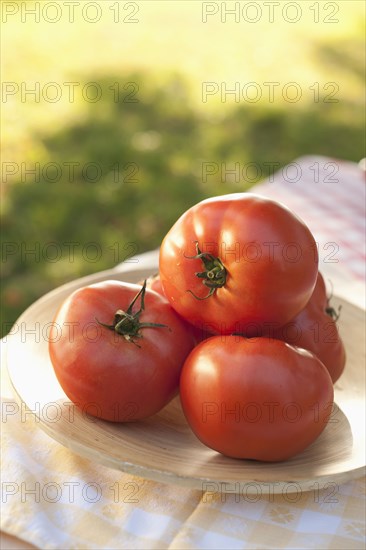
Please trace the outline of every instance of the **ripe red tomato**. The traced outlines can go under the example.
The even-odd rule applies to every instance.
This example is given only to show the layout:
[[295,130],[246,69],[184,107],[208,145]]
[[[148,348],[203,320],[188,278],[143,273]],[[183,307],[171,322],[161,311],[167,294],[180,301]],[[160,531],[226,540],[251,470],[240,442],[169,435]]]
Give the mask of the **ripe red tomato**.
[[320,360],[311,353],[278,340],[265,338],[248,339],[237,336],[214,336],[195,347],[186,360],[181,374],[180,389],[181,403],[187,420],[196,436],[207,446],[229,457],[267,461],[281,461],[300,453],[318,437],[325,427],[331,414],[333,402],[333,386],[329,373]]
[[147,288],[153,290],[162,296],[165,297],[164,291],[161,282],[160,276],[158,273],[151,276],[147,279]]
[[161,245],[159,264],[160,276],[165,295],[178,313],[204,332],[208,330],[217,334],[244,333],[255,324],[259,329],[266,323],[284,324],[294,317],[307,303],[315,286],[318,268],[318,255],[315,241],[308,227],[286,207],[272,200],[247,193],[238,193],[204,200],[186,211],[168,232]]
[[133,421],[153,415],[166,405],[178,392],[180,372],[184,361],[193,346],[192,335],[167,301],[156,293],[136,285],[114,281],[106,281],[76,290],[61,306],[56,315],[50,335],[49,352],[55,372],[60,384],[69,398],[87,412],[102,419],[113,421]]
[[327,368],[334,384],[339,379],[344,369],[346,360],[346,355],[344,345],[336,325],[336,317],[337,315],[329,305],[324,280],[321,274],[319,273],[314,291],[308,303],[302,311],[291,321],[282,327],[275,329],[271,334],[274,338],[283,340],[291,344],[308,350],[314,353],[322,362]]
[[[162,296],[167,300],[161,283],[160,274],[156,274],[151,276],[147,279],[146,284],[147,288],[153,290]],[[188,320],[184,320],[192,334],[196,345],[213,334],[208,331],[208,328],[205,332],[200,328],[196,327],[188,322]]]

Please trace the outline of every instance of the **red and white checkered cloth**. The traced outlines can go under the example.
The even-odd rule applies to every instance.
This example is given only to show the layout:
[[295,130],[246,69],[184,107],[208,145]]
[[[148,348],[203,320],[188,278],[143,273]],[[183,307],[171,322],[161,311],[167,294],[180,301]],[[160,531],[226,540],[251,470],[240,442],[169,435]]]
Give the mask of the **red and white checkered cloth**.
[[313,233],[319,249],[319,269],[332,284],[334,293],[347,299],[358,306],[365,307],[365,261],[366,257],[365,246],[366,183],[364,170],[356,163],[318,156],[304,156],[294,161],[253,188],[253,192],[272,198],[283,203],[300,216]]

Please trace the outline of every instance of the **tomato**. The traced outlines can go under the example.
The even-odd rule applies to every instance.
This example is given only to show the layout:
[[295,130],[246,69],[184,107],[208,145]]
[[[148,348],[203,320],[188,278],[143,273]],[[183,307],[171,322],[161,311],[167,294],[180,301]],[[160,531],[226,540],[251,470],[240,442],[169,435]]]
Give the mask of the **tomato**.
[[283,341],[262,337],[250,339],[232,335],[228,336],[215,336],[199,344],[188,356],[183,367],[180,384],[180,394],[183,411],[192,430],[205,445],[229,457],[265,461],[278,461],[285,460],[303,451],[317,438],[324,429],[332,412],[333,398],[333,387],[331,378],[325,366],[310,352],[291,346]]
[[68,297],[57,312],[50,334],[49,353],[58,380],[69,399],[91,415],[110,421],[133,421],[153,415],[166,405],[178,392],[180,371],[186,357],[193,346],[191,333],[166,300],[154,292],[136,285],[114,281],[107,281],[78,289]]
[[[200,328],[190,324],[188,320],[184,320],[188,325],[189,329],[192,333],[195,344],[199,343],[208,337],[213,335],[208,329],[204,331]],[[159,274],[155,274],[148,278],[146,283],[148,288],[158,293],[166,299]]]
[[161,282],[160,276],[157,272],[157,274],[150,276],[147,280],[147,287],[165,297],[164,291]]
[[284,206],[275,201],[247,193],[238,193],[207,199],[192,207],[181,216],[166,235],[161,245],[159,261],[159,271],[164,292],[171,304],[177,312],[197,327],[201,327],[203,332],[207,329],[215,334],[246,333],[247,327],[255,324],[260,328],[266,323],[284,324],[293,318],[307,303],[315,286],[318,268],[318,255],[315,241],[309,229],[297,216]]
[[344,369],[346,360],[346,355],[344,345],[338,331],[336,323],[337,315],[334,310],[330,307],[326,292],[324,280],[321,274],[319,273],[314,291],[308,303],[302,311],[291,321],[282,327],[276,328],[272,331],[270,335],[277,339],[283,340],[293,345],[304,348],[314,353],[322,362],[327,368],[334,383],[339,379]]

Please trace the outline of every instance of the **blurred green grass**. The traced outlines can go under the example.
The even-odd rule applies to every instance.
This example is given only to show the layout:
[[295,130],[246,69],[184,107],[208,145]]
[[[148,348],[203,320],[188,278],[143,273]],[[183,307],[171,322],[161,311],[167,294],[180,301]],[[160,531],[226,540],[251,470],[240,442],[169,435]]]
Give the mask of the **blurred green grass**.
[[[178,28],[169,11],[164,27],[158,17],[164,3],[152,2],[144,11],[149,24],[162,31],[162,39],[149,48],[149,33],[143,25],[138,30],[138,39],[124,42],[129,62],[120,67],[117,49],[111,43],[117,29],[100,28],[107,43],[90,58],[85,48],[77,48],[81,23],[64,36],[60,27],[55,27],[55,40],[48,49],[41,25],[17,27],[12,23],[6,30],[8,43],[26,53],[22,63],[14,64],[14,52],[5,58],[5,79],[18,82],[32,80],[36,67],[38,81],[78,81],[79,89],[96,80],[105,94],[95,103],[77,100],[73,103],[20,102],[16,96],[7,102],[3,118],[6,127],[3,161],[31,166],[38,162],[41,168],[39,182],[30,173],[25,177],[19,172],[2,185],[2,289],[1,326],[3,335],[24,309],[42,294],[69,280],[111,267],[137,253],[157,247],[166,232],[184,210],[205,197],[248,189],[260,178],[268,175],[268,163],[277,163],[280,168],[303,154],[318,154],[358,161],[365,155],[363,91],[365,73],[362,26],[357,16],[348,15],[336,29],[328,27],[323,36],[319,29],[310,40],[305,22],[293,53],[288,52],[287,72],[282,55],[293,39],[296,29],[286,27],[286,39],[275,47],[275,57],[257,42],[246,59],[246,73],[240,55],[255,37],[255,28],[244,38],[238,25],[225,30],[233,35],[227,51],[218,47],[223,40],[207,45],[207,37],[222,33],[222,28],[215,23],[208,34],[207,28],[193,29],[189,45],[186,35],[178,35],[179,45],[167,52],[167,46]],[[296,104],[279,99],[272,103],[264,98],[256,103],[229,101],[222,103],[219,93],[206,104],[202,103],[201,86],[204,81],[235,82],[280,80],[286,82],[297,80],[308,96]],[[219,167],[223,162],[229,171],[238,162],[243,166],[254,162],[258,170],[257,178],[223,178],[220,170],[205,178],[203,174],[204,162]],[[336,82],[339,87],[336,103],[328,103],[324,82]],[[56,46],[66,46],[58,64],[50,65]],[[192,6],[185,6],[179,13],[185,22],[192,21]],[[115,82],[121,83],[121,97],[116,101],[110,100]],[[266,27],[273,39],[285,30],[280,27]],[[318,102],[308,86],[320,82]],[[62,168],[60,178],[52,167],[44,174],[42,168],[48,164]],[[135,102],[126,102],[126,95],[135,87]],[[194,47],[199,47],[202,64],[195,63]],[[84,29],[86,43],[94,37],[90,27]],[[244,45],[240,51],[234,49],[239,42]],[[268,75],[270,60],[275,63]],[[122,85],[133,83],[124,91]],[[189,53],[180,50],[185,44]]]

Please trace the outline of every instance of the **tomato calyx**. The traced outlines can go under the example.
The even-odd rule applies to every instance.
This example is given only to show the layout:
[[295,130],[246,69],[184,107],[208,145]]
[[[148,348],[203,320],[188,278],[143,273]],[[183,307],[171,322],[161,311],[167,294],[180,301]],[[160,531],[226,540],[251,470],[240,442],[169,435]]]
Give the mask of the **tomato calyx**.
[[340,316],[341,306],[340,304],[337,312],[332,306],[331,307],[328,301],[328,304],[325,310],[326,314],[331,317],[333,321],[337,322]]
[[[110,330],[111,330],[124,337],[126,341],[131,342],[138,347],[142,347],[134,341],[138,338],[142,338],[141,329],[148,328],[169,328],[168,326],[160,323],[142,322],[139,319],[141,314],[145,308],[145,304],[144,302],[146,290],[146,285],[147,281],[145,280],[141,289],[136,295],[130,303],[126,312],[119,308],[114,315],[113,323],[111,324],[102,323],[97,318],[96,320],[100,325]],[[140,307],[138,311],[133,312],[133,307],[140,298]]]
[[184,256],[188,259],[199,259],[203,262],[204,271],[195,273],[196,276],[201,279],[203,284],[210,289],[207,295],[203,298],[195,295],[191,290],[186,290],[189,292],[198,300],[204,300],[212,296],[217,289],[223,287],[226,283],[227,271],[219,257],[216,257],[209,253],[201,252],[197,241],[195,241],[196,251],[196,255],[192,256]]
[[340,304],[337,312],[330,304],[330,300],[332,299],[333,295],[333,286],[330,280],[331,288],[331,292],[329,297],[327,297],[327,305],[325,309],[326,314],[331,317],[333,321],[337,322],[340,316],[340,314],[342,306]]

